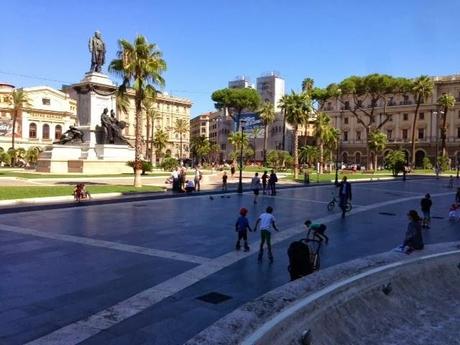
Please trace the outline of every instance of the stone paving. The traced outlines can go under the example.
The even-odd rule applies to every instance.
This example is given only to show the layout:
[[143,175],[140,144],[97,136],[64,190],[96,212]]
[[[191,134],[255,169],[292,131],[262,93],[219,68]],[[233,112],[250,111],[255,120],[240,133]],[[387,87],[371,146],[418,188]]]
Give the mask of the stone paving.
[[[447,221],[447,211],[454,197],[454,190],[446,188],[446,180],[421,179],[417,180],[353,184],[353,212],[342,221],[337,210],[328,213],[326,206],[334,189],[330,186],[316,186],[281,190],[276,197],[261,196],[258,205],[252,205],[252,193],[175,198],[16,213],[0,215],[0,344],[143,344],[172,345],[182,344],[199,332],[242,304],[289,281],[286,250],[291,240],[303,237],[302,223],[309,218],[327,223],[330,244],[322,249],[322,266],[326,267],[356,258],[390,250],[400,243],[405,231],[407,210],[419,207],[420,198],[429,191],[433,196],[433,227],[424,233],[426,244],[460,239],[460,224]],[[272,206],[281,232],[273,235],[275,263],[271,264],[266,260],[259,265],[255,256],[259,235],[250,233],[251,253],[234,252],[234,225],[240,206],[248,207],[251,225],[268,204]],[[196,298],[214,291],[231,298],[214,305]]]

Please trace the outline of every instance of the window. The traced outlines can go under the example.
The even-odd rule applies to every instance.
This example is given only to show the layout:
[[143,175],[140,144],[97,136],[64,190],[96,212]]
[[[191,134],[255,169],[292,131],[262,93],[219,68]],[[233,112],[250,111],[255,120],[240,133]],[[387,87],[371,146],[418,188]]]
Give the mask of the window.
[[348,141],[348,132],[344,131],[343,134],[343,139],[344,141]]
[[50,139],[50,128],[48,124],[44,124],[42,128],[42,138],[45,139]]
[[405,141],[408,137],[408,131],[407,129],[403,129],[402,132],[402,137]]
[[346,101],[345,104],[345,110],[349,110],[350,109],[350,105],[349,101]]
[[423,139],[424,137],[424,130],[425,129],[421,128],[419,129],[418,130],[418,139]]
[[388,122],[392,122],[393,120],[393,119],[392,115],[388,115]]
[[404,113],[403,116],[403,121],[407,121],[408,119],[408,113]]
[[348,117],[345,117],[344,120],[344,124],[348,124],[349,122],[348,121]]
[[458,112],[458,117],[460,120],[460,109]]
[[361,131],[357,131],[356,134],[356,138],[357,140],[361,140]]
[[387,130],[387,139],[390,140],[392,139],[392,130]]
[[424,113],[422,112],[420,113],[419,114],[419,120],[424,120]]
[[29,138],[33,139],[36,138],[37,138],[37,125],[35,123],[31,123],[29,126]]
[[50,105],[51,101],[49,98],[42,98],[42,104],[45,105]]
[[460,138],[460,127],[458,127],[457,130],[457,138]]

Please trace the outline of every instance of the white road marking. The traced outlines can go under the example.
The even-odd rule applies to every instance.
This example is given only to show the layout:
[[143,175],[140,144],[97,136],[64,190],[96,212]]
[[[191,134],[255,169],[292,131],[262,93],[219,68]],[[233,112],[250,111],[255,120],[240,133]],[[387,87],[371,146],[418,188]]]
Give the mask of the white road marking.
[[424,194],[419,192],[403,191],[404,190],[389,191],[384,189],[378,188],[370,188],[357,185],[355,185],[354,189],[357,190],[366,190],[383,192],[383,194],[396,193],[400,193],[413,194],[421,196],[425,195]]
[[5,231],[22,234],[62,241],[98,247],[132,253],[158,257],[175,260],[199,264],[203,264],[209,262],[211,259],[203,257],[156,249],[133,245],[124,244],[120,243],[88,238],[77,236],[61,234],[49,233],[21,227],[8,225],[4,224],[0,224],[0,231]]
[[[307,202],[324,204],[328,204],[331,202],[329,201],[323,201],[307,199],[297,198],[282,197],[278,196],[263,195],[259,195],[259,197],[269,199],[278,199],[296,201]],[[362,207],[362,205],[354,204],[353,203],[353,207]],[[250,196],[249,194],[246,196]]]
[[[75,345],[137,314],[209,276],[249,256],[254,254],[254,252],[250,253],[232,251],[196,267],[137,294],[108,308],[79,321],[68,325],[40,338],[38,338],[25,345]],[[373,209],[389,205],[412,200],[416,200],[420,196],[413,196],[400,199],[395,199],[361,207],[352,213],[357,214]],[[276,234],[272,239],[273,245],[305,231],[301,226],[295,226],[287,229]],[[339,218],[341,214],[333,214],[314,220],[319,223],[329,223]],[[452,193],[439,193],[431,195],[433,197],[449,195]],[[256,241],[252,246],[257,249],[261,241]]]

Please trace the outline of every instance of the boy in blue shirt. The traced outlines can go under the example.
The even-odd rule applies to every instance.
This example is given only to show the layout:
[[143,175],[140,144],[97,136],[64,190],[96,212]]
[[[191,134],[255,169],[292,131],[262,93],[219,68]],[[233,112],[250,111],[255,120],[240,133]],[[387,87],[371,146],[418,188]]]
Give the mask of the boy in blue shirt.
[[246,217],[248,210],[245,208],[241,208],[240,211],[240,216],[237,221],[235,225],[235,231],[238,232],[238,239],[236,243],[236,250],[240,250],[241,248],[240,241],[244,239],[244,250],[246,253],[250,249],[248,245],[247,238],[247,230],[252,231],[249,224],[248,220]]

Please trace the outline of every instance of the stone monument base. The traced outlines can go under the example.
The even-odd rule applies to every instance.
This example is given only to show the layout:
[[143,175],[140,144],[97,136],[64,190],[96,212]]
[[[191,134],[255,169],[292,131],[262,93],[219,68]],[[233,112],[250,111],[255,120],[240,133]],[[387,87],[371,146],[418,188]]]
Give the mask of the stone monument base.
[[49,147],[39,155],[36,171],[47,173],[74,173],[97,174],[103,174],[132,173],[133,169],[127,165],[127,161],[133,161],[135,156],[134,149],[124,145],[96,145],[91,148],[83,144],[74,146],[68,145],[54,145]]

